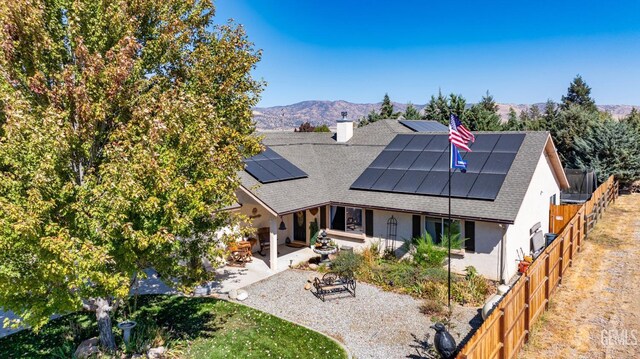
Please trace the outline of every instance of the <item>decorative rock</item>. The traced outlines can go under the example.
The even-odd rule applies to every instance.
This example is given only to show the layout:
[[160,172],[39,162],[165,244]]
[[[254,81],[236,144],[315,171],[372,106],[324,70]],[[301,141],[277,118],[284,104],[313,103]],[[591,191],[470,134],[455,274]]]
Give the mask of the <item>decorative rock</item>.
[[237,298],[235,298],[239,301],[242,301],[248,298],[249,295],[247,291],[241,289],[237,291]]
[[[132,356],[131,354],[131,359],[142,359],[143,357],[143,355],[139,354],[133,354]],[[126,356],[125,357],[126,359]]]
[[310,274],[307,278],[308,283],[309,282],[313,282],[316,276],[314,274]]
[[95,337],[83,341],[78,347],[75,352],[74,356],[80,359],[88,358],[94,355],[99,353],[99,341],[97,337]]
[[165,348],[162,346],[155,348],[151,348],[147,353],[148,358],[151,359],[157,359],[164,358]]
[[311,283],[309,282],[307,282],[304,287],[305,290],[310,290],[311,286]]
[[231,289],[228,294],[229,298],[230,299],[234,300],[237,299],[238,295],[238,291],[235,289]]
[[310,265],[309,263],[309,269],[313,270],[317,270],[318,269],[318,265],[316,264],[311,263]]

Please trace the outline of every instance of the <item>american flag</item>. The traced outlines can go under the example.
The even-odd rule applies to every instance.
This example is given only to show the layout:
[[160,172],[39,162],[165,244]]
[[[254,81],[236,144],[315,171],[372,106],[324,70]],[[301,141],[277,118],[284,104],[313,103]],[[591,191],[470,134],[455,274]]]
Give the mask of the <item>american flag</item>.
[[450,118],[450,122],[449,129],[450,129],[449,136],[449,141],[457,147],[466,151],[471,151],[467,145],[468,141],[475,142],[475,137],[468,129],[464,127],[459,119],[455,114],[451,114]]

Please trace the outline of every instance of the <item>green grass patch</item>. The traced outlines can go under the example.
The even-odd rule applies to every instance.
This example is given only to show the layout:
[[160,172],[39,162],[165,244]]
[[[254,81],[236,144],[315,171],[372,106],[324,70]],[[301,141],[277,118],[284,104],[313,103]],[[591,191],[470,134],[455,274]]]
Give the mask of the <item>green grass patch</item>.
[[[151,346],[163,345],[168,348],[172,357],[191,358],[346,358],[346,354],[340,345],[323,335],[266,313],[238,304],[212,298],[198,298],[175,296],[141,296],[138,300],[138,308],[128,317],[139,323],[133,330],[132,344],[127,348],[120,342],[122,334],[115,324],[124,318],[122,310],[118,311],[114,318],[114,330],[121,352],[130,353],[139,352]],[[83,340],[98,334],[95,316],[91,313],[79,312],[53,320],[37,333],[27,330],[0,339],[0,358],[70,358],[78,344]]]

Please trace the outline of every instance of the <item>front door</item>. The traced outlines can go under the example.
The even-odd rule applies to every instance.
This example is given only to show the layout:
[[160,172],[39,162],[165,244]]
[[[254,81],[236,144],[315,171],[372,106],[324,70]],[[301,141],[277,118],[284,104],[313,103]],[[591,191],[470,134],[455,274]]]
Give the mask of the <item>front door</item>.
[[299,241],[306,242],[306,211],[299,211],[294,214],[294,240]]

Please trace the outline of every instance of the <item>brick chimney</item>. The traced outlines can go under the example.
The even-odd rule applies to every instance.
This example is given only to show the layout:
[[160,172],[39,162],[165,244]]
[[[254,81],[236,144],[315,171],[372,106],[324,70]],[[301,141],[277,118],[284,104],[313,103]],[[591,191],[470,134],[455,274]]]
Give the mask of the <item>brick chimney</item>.
[[341,112],[342,118],[337,121],[337,133],[336,138],[337,142],[342,143],[348,142],[353,135],[353,121],[347,118],[347,112]]

